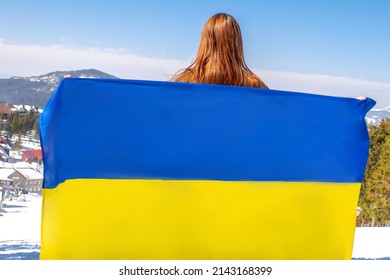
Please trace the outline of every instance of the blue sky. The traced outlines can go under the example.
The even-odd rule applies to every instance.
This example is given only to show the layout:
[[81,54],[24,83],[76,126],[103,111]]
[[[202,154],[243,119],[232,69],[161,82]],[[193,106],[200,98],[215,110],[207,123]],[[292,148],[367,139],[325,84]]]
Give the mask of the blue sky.
[[[84,0],[53,1],[49,0],[0,0],[0,77],[38,75],[52,71],[94,68],[125,78],[166,80],[179,69],[188,65],[196,54],[202,27],[208,18],[219,11],[229,13],[236,18],[242,29],[247,64],[273,88],[301,91],[312,91],[337,95],[358,95],[365,92],[355,92],[363,87],[379,96],[379,101],[390,106],[390,17],[390,1],[384,0],[239,0],[186,0],[133,0],[100,1]],[[336,88],[344,91],[338,93]]]

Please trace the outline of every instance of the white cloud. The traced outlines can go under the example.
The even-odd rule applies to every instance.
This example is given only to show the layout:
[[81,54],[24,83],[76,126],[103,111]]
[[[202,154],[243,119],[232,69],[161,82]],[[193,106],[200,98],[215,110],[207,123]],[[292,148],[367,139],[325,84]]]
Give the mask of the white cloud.
[[[153,80],[167,80],[178,70],[189,65],[191,58],[186,61],[174,59],[145,57],[138,55],[132,54],[123,49],[83,48],[75,46],[61,45],[25,45],[8,42],[0,39],[0,77],[11,76],[30,76],[39,75],[58,70],[74,70],[94,68],[122,78]],[[255,70],[271,88],[276,89],[347,97],[370,96],[378,102],[376,108],[383,108],[390,105],[390,83],[385,83],[335,76],[289,72],[256,70]]]
[[320,94],[333,96],[354,97],[364,96],[372,98],[377,101],[376,108],[383,108],[390,105],[390,83],[385,83],[351,78],[326,75],[313,74],[289,72],[273,71],[264,71],[258,70],[257,72],[270,88],[282,90],[302,92]]
[[0,41],[0,76],[30,76],[44,74],[54,71],[61,70],[74,70],[94,68],[122,78],[167,80],[179,69],[185,67],[185,62],[173,59],[153,58],[140,56],[128,53],[124,50],[116,49],[80,48],[79,47],[59,45],[24,45],[7,43]]

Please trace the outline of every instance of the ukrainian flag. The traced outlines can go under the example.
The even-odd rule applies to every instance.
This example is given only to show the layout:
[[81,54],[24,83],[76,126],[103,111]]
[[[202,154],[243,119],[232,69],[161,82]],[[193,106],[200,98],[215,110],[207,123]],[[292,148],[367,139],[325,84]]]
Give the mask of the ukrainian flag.
[[40,117],[40,129],[45,170],[43,193],[41,259],[170,259],[201,260],[300,259],[350,259],[352,254],[358,196],[368,154],[369,140],[364,116],[375,103],[369,97],[365,100],[250,88],[148,81],[89,79],[63,79]]

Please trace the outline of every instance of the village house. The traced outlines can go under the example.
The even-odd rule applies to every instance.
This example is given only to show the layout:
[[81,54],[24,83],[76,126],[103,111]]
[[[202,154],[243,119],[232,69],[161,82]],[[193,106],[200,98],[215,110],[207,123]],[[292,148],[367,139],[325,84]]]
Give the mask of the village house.
[[40,192],[42,188],[43,179],[43,175],[37,171],[33,169],[29,168],[0,168],[0,181],[3,186],[8,184],[14,187],[19,190],[31,192]]
[[0,113],[2,117],[2,121],[6,121],[7,119],[11,117],[11,116],[16,110],[15,106],[13,104],[4,102],[0,102]]

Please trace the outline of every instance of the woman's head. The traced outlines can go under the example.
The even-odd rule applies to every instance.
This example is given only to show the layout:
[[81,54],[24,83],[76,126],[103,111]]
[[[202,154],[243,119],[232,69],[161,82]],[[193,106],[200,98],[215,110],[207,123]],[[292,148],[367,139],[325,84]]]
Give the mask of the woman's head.
[[194,62],[187,68],[173,77],[173,81],[178,81],[200,83],[229,85],[259,87],[267,87],[255,74],[250,71],[245,62],[243,51],[243,46],[241,33],[239,25],[231,15],[220,13],[211,17],[206,23],[203,28],[198,52]]
[[244,60],[243,55],[243,48],[240,28],[236,20],[232,16],[225,14],[217,14],[210,18],[206,23],[203,29],[197,58],[203,61],[207,60],[238,65]]

